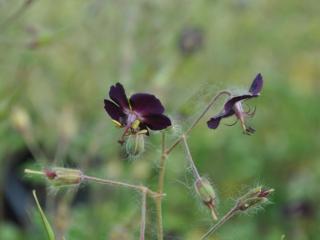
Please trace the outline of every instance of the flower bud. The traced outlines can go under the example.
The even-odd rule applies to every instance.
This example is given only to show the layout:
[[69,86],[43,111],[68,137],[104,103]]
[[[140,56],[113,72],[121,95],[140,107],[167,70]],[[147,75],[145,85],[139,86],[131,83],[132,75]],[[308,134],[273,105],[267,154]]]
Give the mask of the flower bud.
[[242,211],[244,211],[252,207],[260,205],[268,201],[268,200],[267,196],[275,190],[273,189],[264,189],[260,186],[250,190],[244,195],[238,199],[237,206],[238,209]]
[[63,168],[59,167],[55,167],[51,169],[45,169],[44,171],[45,177],[46,175],[50,183],[57,187],[61,187],[65,186],[76,185],[80,184],[83,179],[83,174],[80,170],[76,169]]
[[214,190],[212,186],[208,180],[206,178],[202,177],[196,180],[194,185],[195,187],[195,189],[198,195],[205,205],[210,209],[212,216],[215,221],[217,220],[217,215],[215,210],[216,202],[216,195]]
[[129,136],[126,141],[126,151],[129,156],[137,157],[138,156],[143,153],[145,148],[144,147],[144,134],[140,134],[138,133]]

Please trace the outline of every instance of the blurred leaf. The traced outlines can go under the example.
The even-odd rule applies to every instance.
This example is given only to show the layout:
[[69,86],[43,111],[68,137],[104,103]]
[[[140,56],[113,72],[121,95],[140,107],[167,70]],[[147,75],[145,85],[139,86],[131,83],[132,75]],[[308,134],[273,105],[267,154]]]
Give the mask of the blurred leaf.
[[56,240],[55,235],[50,224],[45,215],[41,207],[37,197],[36,195],[36,191],[34,189],[33,191],[33,195],[35,200],[40,214],[44,225],[48,236],[48,240]]

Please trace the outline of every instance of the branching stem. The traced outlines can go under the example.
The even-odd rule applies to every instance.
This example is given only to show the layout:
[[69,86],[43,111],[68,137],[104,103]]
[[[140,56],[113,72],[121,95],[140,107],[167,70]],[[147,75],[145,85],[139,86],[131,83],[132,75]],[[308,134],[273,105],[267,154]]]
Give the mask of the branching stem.
[[[192,159],[190,151],[188,145],[186,141],[186,137],[190,132],[198,123],[202,118],[220,97],[224,95],[230,96],[232,94],[228,91],[224,90],[225,91],[221,91],[213,97],[205,108],[201,113],[194,121],[187,130],[176,139],[170,147],[166,148],[165,138],[165,134],[166,133],[162,132],[162,149],[159,167],[158,193],[158,194],[163,195],[164,181],[165,172],[166,160],[168,156],[175,147],[184,139],[184,140],[189,162],[190,162],[195,175],[200,177]],[[158,197],[160,198],[156,198],[157,221],[157,240],[163,240],[162,205],[162,197]]]

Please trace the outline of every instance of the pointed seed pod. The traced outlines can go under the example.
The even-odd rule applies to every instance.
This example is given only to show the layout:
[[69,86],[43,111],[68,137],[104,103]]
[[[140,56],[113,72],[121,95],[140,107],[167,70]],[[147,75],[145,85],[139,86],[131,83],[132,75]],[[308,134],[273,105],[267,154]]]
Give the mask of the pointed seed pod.
[[50,183],[57,187],[60,187],[74,185],[79,185],[83,179],[83,174],[80,170],[76,169],[63,168],[59,167],[55,167],[51,169],[45,169],[44,172],[48,179]]
[[215,208],[216,206],[216,195],[214,190],[207,178],[201,177],[196,180],[194,185],[195,187],[196,192],[204,204],[210,209],[212,216],[215,221],[217,220],[217,216]]
[[238,199],[237,206],[237,207],[239,210],[244,211],[250,208],[255,207],[267,202],[268,200],[267,196],[275,190],[273,189],[264,189],[260,186],[250,190],[244,195]]

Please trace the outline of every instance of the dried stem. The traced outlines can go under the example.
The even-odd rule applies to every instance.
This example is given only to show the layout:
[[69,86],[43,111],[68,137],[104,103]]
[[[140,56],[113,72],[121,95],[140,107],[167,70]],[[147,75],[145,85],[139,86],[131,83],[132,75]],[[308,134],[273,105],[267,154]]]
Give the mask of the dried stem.
[[145,235],[146,219],[146,214],[147,202],[146,204],[147,200],[147,189],[145,189],[142,193],[142,201],[141,214],[141,218],[140,235],[140,240],[144,240],[145,239]]
[[229,220],[237,214],[239,210],[237,205],[236,205],[223,216],[214,226],[209,229],[207,233],[204,234],[201,238],[201,240],[207,239],[207,237],[208,237],[223,225]]
[[[165,165],[167,157],[167,154],[165,153],[166,145],[165,140],[166,140],[165,136],[165,132],[162,132],[162,142],[161,140],[162,148],[161,157],[160,161],[159,170],[158,191],[159,194],[163,194],[164,184],[165,169]],[[158,227],[157,230],[157,234],[158,240],[162,240],[163,238],[163,232],[162,213],[162,199],[161,197],[156,199],[157,219],[157,223]]]
[[198,123],[202,118],[221,96],[224,95],[230,96],[232,94],[228,91],[226,90],[222,90],[224,91],[221,91],[212,98],[211,100],[200,115],[196,118],[189,128],[182,134],[176,140],[171,146],[166,149],[165,153],[168,155],[181,141],[183,137],[183,136],[187,136],[190,132]]
[[182,138],[184,145],[187,157],[189,163],[193,172],[194,176],[196,179],[200,179],[201,178],[195,165],[191,154],[190,149],[188,145],[187,140],[185,135],[182,135]]

